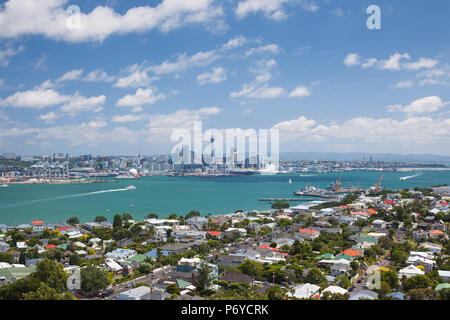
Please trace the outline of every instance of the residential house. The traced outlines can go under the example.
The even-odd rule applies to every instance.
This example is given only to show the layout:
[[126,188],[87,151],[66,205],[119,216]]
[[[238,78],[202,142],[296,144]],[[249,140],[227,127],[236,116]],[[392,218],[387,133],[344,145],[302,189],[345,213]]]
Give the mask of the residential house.
[[314,297],[315,298],[319,298],[319,293],[320,287],[314,284],[306,283],[307,284],[297,285],[294,289],[294,293],[290,292],[286,293],[288,297],[293,297],[299,299],[309,299]]
[[225,267],[229,266],[236,267],[236,268],[244,261],[246,257],[243,255],[234,254],[231,254],[227,255],[219,255],[216,262],[219,266]]
[[123,292],[118,295],[116,299],[119,300],[150,300],[150,296],[151,290],[149,287],[145,286],[139,286],[141,287],[134,288]]
[[220,280],[226,281],[230,283],[246,283],[250,285],[254,282],[253,281],[252,277],[242,273],[233,272],[229,272],[220,277]]
[[413,265],[406,266],[408,267],[399,270],[399,275],[400,277],[405,276],[408,278],[418,275],[423,275],[426,273],[419,268],[418,268]]
[[33,232],[42,232],[44,227],[43,221],[41,220],[34,220],[36,221],[32,221],[32,228]]
[[313,229],[312,229],[303,228],[298,230],[298,236],[302,237],[303,239],[307,239],[311,240],[316,238],[319,237],[320,233],[320,231]]

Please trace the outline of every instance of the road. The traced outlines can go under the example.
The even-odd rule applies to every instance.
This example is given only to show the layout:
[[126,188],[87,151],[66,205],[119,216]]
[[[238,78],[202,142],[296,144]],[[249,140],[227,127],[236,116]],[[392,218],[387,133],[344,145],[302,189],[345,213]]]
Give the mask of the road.
[[365,283],[366,283],[368,278],[377,268],[382,267],[387,267],[390,265],[390,261],[383,257],[382,256],[375,264],[371,265],[363,272],[359,278],[358,277],[358,282],[356,282],[355,287],[351,293],[352,295],[362,290],[368,288],[364,288]]

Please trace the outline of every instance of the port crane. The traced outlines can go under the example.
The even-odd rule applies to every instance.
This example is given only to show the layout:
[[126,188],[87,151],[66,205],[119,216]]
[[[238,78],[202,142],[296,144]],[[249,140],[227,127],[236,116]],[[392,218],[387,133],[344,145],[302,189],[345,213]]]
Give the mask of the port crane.
[[382,174],[380,179],[378,183],[376,181],[375,184],[375,192],[378,192],[380,188],[381,183],[384,176],[384,174]]
[[337,182],[336,181],[336,185],[335,192],[339,193],[341,192],[340,183],[342,177],[342,173],[341,173]]

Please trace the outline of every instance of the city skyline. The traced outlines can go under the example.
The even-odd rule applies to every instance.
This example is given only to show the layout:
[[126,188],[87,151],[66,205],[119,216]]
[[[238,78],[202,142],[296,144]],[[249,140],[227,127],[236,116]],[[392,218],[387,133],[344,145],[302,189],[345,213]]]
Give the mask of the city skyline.
[[[168,154],[176,142],[169,141],[172,130],[192,127],[193,121],[202,120],[205,128],[280,129],[280,152],[307,151],[450,155],[449,63],[450,45],[444,41],[450,23],[446,17],[450,4],[444,1],[425,3],[402,1],[394,3],[383,1],[368,2],[287,0],[193,1],[83,1],[47,0],[36,2],[0,1],[0,146],[5,151],[28,155],[61,152],[75,154]],[[367,6],[377,4],[381,10],[381,30],[371,30],[366,27]],[[66,9],[75,4],[81,8],[80,29],[68,29]]]

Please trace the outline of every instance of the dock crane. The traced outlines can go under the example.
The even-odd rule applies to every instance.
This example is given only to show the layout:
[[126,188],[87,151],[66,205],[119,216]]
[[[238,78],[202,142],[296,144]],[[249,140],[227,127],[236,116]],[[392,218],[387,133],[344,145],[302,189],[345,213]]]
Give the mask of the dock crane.
[[340,183],[342,175],[342,173],[341,173],[337,182],[336,183],[336,187],[335,192],[339,193],[341,192]]
[[375,192],[378,192],[380,188],[381,183],[384,176],[384,174],[382,174],[380,179],[378,183],[376,181],[375,184]]

